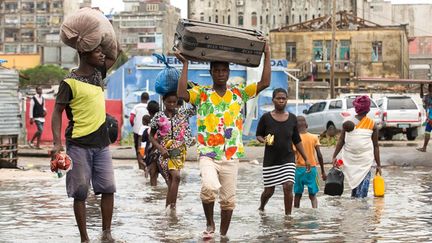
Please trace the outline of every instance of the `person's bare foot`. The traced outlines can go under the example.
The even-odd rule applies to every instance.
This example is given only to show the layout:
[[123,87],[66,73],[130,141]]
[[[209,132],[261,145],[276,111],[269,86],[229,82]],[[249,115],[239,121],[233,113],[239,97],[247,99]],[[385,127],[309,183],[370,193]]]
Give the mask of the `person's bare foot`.
[[424,147],[420,148],[415,148],[419,151],[422,152],[426,152],[426,148],[422,148]]
[[112,236],[111,234],[111,230],[104,230],[102,233],[101,242],[106,243],[114,243],[115,241]]

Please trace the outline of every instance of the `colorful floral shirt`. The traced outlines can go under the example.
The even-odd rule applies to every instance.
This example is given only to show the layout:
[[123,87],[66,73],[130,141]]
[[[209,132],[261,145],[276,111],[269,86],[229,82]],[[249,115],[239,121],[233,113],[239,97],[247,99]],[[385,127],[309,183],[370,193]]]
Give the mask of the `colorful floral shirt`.
[[243,118],[241,111],[242,107],[247,101],[255,96],[257,91],[257,84],[256,83],[241,87],[228,87],[224,96],[220,97],[212,87],[196,86],[189,90],[190,100],[189,102],[197,107],[198,149],[200,156],[205,156],[219,160],[225,160],[236,159],[244,157],[244,149],[242,140]]
[[157,130],[156,135],[159,141],[163,147],[167,140],[172,139],[179,143],[177,145],[185,144],[189,146],[195,142],[190,129],[189,122],[189,118],[196,114],[196,108],[194,107],[185,108],[181,107],[177,112],[171,119],[167,117],[163,111],[156,113],[149,124],[152,129]]

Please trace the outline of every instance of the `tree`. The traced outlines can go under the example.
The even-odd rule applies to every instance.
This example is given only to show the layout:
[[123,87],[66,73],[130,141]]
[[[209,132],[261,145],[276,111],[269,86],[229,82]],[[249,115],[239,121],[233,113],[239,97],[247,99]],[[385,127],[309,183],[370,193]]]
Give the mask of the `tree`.
[[54,85],[59,84],[62,79],[68,74],[68,70],[66,70],[56,65],[40,65],[33,68],[31,68],[20,71],[20,85],[21,87],[29,85]]

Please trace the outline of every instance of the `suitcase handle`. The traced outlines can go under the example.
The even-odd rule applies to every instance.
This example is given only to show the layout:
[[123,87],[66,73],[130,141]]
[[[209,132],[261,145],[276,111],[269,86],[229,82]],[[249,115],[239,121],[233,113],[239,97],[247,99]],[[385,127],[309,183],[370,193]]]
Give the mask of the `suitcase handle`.
[[252,32],[257,36],[263,36],[263,32],[255,29],[250,29],[242,28],[228,25],[224,25],[220,24],[211,23],[200,21],[193,20],[187,19],[180,19],[179,21],[186,25],[187,24],[199,23],[201,24],[208,25],[212,27],[222,27],[236,29],[248,32]]

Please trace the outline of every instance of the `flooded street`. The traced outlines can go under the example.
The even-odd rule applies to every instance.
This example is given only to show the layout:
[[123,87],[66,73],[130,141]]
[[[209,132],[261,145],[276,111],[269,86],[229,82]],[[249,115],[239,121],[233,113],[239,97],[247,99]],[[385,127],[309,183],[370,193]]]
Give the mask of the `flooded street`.
[[[429,168],[415,167],[384,167],[383,176],[386,182],[386,194],[384,198],[374,198],[371,185],[367,200],[350,200],[350,191],[346,190],[342,198],[322,195],[323,185],[318,195],[319,209],[311,209],[307,193],[303,196],[300,209],[294,209],[291,217],[284,217],[282,188],[277,188],[273,197],[270,201],[264,215],[260,215],[257,210],[262,189],[261,166],[241,162],[238,181],[237,205],[228,234],[232,242],[345,242],[432,242],[432,176]],[[137,170],[135,162],[116,164],[115,168],[117,187],[112,229],[115,238],[128,242],[199,242],[205,221],[199,196],[200,184],[198,163],[188,163],[183,171],[178,203],[177,217],[166,216],[164,208],[166,187],[159,177],[159,187],[151,188],[141,172]],[[79,242],[79,236],[72,210],[72,200],[67,198],[65,191],[65,179],[55,179],[53,174],[37,179],[25,178],[26,172],[20,172],[25,177],[17,180],[0,180],[0,242]],[[91,239],[97,242],[101,229],[99,206],[99,197],[90,194],[88,202],[88,229]],[[219,225],[219,204],[215,208],[216,225]]]

